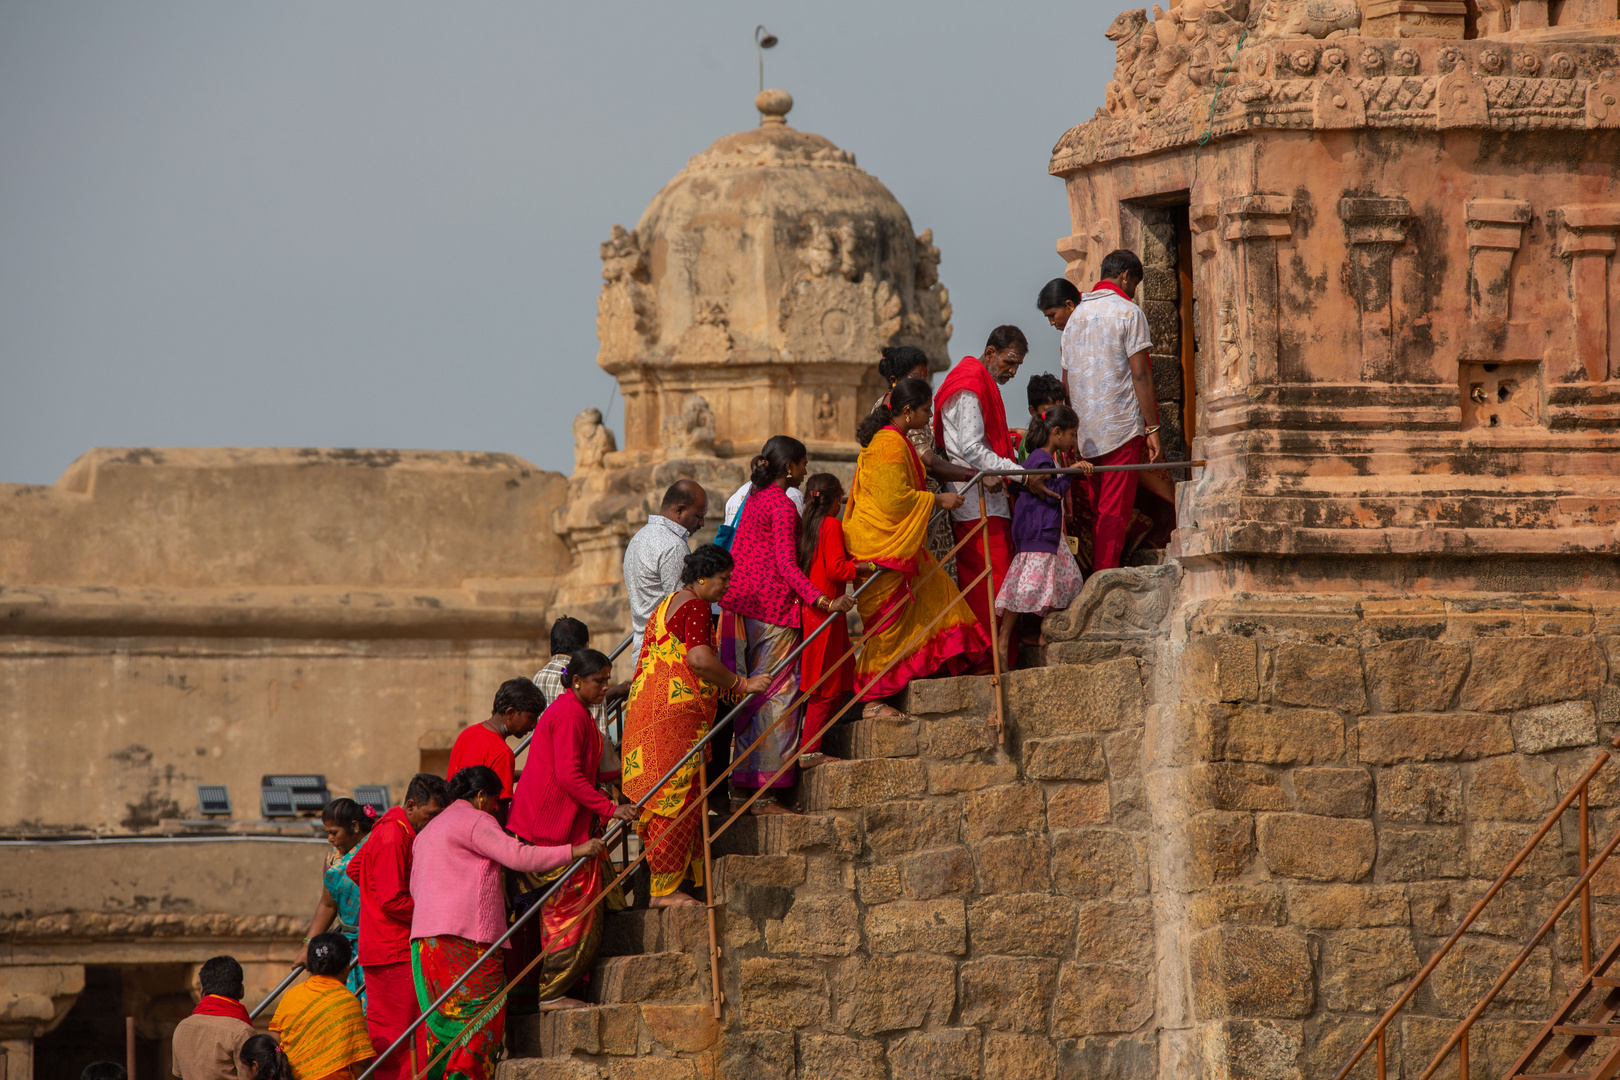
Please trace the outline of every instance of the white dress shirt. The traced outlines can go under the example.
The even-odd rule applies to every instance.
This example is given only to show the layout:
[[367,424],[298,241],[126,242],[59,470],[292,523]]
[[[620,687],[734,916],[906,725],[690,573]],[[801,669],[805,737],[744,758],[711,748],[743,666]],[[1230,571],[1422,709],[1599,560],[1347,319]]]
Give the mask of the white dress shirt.
[[1130,369],[1129,357],[1152,347],[1149,325],[1142,308],[1109,289],[1100,289],[1083,295],[1081,302],[1070,316],[1061,336],[1062,369],[1066,373],[1071,405],[1079,418],[1078,445],[1081,455],[1089,459],[1101,457],[1146,432]]
[[632,615],[632,629],[639,638],[652,614],[663,599],[678,589],[686,555],[690,553],[688,530],[661,514],[656,514],[633,536],[626,547],[623,564],[624,581]]
[[[984,420],[976,393],[965,389],[955,393],[941,405],[945,450],[952,461],[961,462],[976,470],[1020,469],[1020,463],[997,454],[987,445]],[[949,491],[965,493],[965,500],[962,506],[951,512],[954,521],[978,520],[978,489],[969,490],[964,482],[947,484]],[[985,494],[986,515],[1010,518],[1010,507],[1004,490]]]
[[[728,524],[736,524],[735,519],[738,511],[753,488],[751,481],[745,483],[730,496],[725,506],[725,516],[724,521]],[[804,497],[802,491],[797,487],[789,487],[786,492],[802,519],[804,511]]]

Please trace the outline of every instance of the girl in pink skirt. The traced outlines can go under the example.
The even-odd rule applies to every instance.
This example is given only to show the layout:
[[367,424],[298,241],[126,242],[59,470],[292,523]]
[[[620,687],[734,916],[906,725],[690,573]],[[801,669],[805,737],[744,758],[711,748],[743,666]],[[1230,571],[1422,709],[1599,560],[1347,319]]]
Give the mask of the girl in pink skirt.
[[[1045,477],[1050,497],[1038,494],[1021,484],[1012,484],[1016,494],[1012,517],[1012,536],[1016,552],[996,600],[1000,651],[1005,657],[1016,618],[1003,617],[1009,612],[1041,615],[1067,608],[1080,592],[1083,576],[1063,534],[1063,496],[1070,484],[1071,474]],[[1032,418],[1026,438],[1033,450],[1023,465],[1029,469],[1056,468],[1056,455],[1076,448],[1078,419],[1071,407],[1062,403],[1049,405]],[[1078,467],[1088,475],[1092,467],[1082,459]]]

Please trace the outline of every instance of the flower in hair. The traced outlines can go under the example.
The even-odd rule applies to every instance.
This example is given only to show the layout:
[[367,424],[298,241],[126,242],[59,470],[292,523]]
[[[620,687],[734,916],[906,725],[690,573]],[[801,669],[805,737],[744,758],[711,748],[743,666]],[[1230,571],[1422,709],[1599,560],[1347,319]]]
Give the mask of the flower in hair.
[[369,819],[375,819],[377,816],[377,811],[375,807],[371,805],[365,805],[362,809],[363,814]]

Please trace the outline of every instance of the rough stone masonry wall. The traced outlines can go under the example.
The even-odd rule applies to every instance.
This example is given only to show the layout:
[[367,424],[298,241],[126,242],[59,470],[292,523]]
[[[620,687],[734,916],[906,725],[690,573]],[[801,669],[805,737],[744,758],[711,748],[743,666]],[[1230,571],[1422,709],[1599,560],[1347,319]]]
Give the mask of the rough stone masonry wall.
[[[1502,597],[1376,601],[1349,596],[1239,597],[1190,609],[1160,655],[1176,657],[1174,681],[1153,690],[1146,785],[1157,838],[1153,881],[1159,928],[1161,1075],[1215,1078],[1329,1078],[1617,730],[1620,689],[1613,685],[1620,619],[1585,602]],[[1390,1032],[1391,1075],[1418,1076],[1451,1031],[1550,912],[1576,872],[1577,818],[1572,810],[1419,994],[1408,1018]],[[1572,910],[1476,1028],[1471,1049],[1475,1075],[1501,1075],[1580,975],[1579,923]],[[1616,825],[1617,767],[1611,762],[1593,783],[1595,851]],[[1597,952],[1620,930],[1611,901],[1620,878],[1608,873],[1598,883]],[[1370,1056],[1356,1075],[1372,1076]]]
[[765,854],[720,859],[727,996],[726,1029],[716,1050],[721,1076],[810,1080],[1052,1080],[1057,1077],[1152,1076],[1155,1068],[1154,932],[1150,890],[1148,821],[1140,773],[1144,700],[1139,662],[1124,658],[1019,672],[1008,678],[1009,746],[1001,752],[987,723],[986,679],[914,683],[905,721],[857,724],[844,750],[864,759],[824,765],[809,774],[802,800],[818,816],[773,819],[759,829]]

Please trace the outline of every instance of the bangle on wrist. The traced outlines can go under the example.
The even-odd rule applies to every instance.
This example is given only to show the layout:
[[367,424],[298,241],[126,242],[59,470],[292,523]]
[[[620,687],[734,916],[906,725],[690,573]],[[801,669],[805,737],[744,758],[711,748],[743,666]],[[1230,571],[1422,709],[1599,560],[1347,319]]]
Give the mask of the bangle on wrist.
[[1145,428],[1145,435],[1149,435],[1157,433],[1161,430],[1161,424],[1155,424]]

